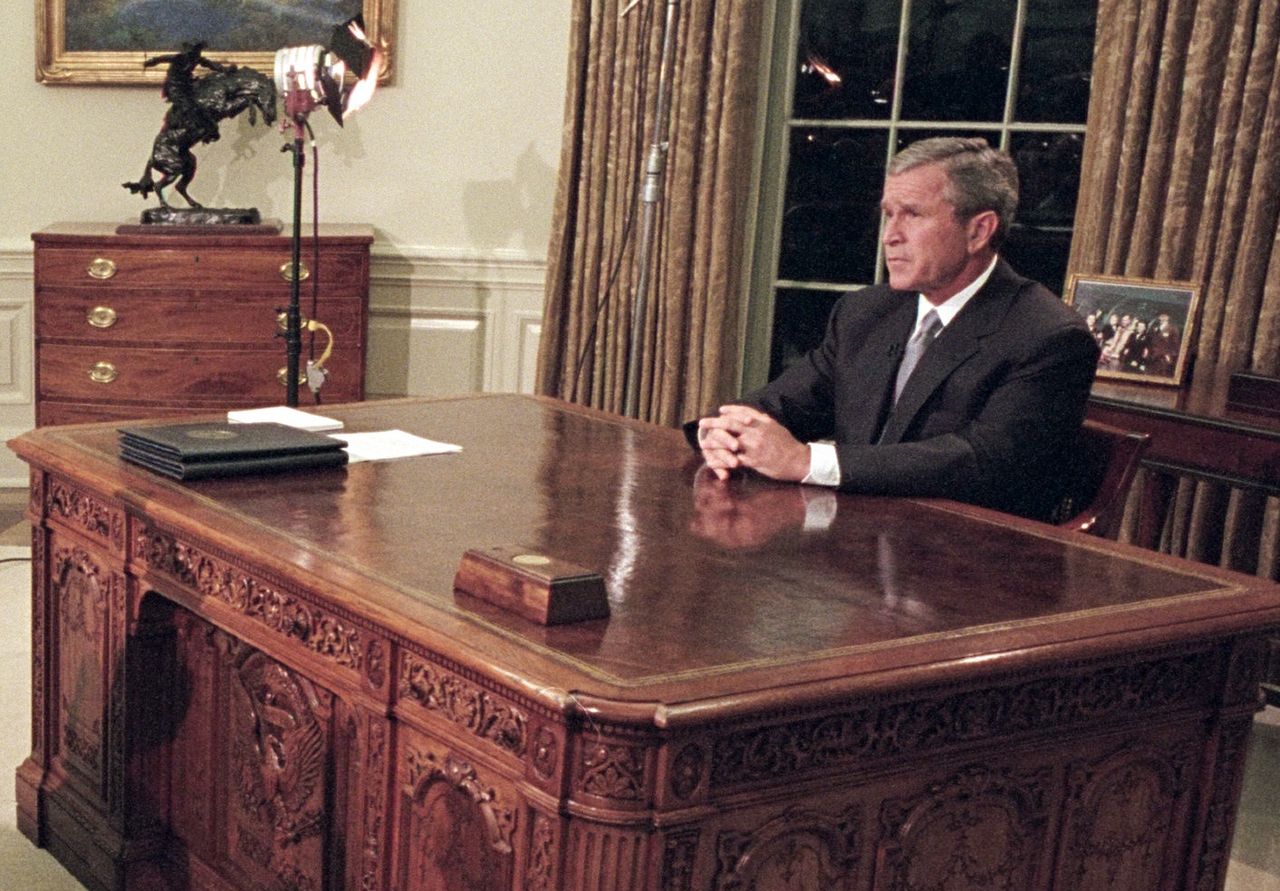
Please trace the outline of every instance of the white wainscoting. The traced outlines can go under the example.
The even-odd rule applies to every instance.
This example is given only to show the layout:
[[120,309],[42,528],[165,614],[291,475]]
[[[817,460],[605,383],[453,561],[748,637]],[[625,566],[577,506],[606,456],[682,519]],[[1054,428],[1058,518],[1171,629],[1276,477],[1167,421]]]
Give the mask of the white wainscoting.
[[[481,392],[533,392],[541,327],[545,262],[514,251],[463,252],[375,243],[372,254],[366,395],[369,399],[413,395],[437,396]],[[34,425],[33,258],[30,243],[0,244],[0,438],[8,440]],[[6,448],[0,451],[0,487],[26,487],[28,480],[26,467]]]
[[[6,441],[34,426],[34,376],[33,257],[31,243],[0,243],[0,439]],[[0,487],[25,487],[28,483],[27,467],[7,448],[0,450]]]
[[446,254],[425,249],[381,248],[375,245],[372,259],[368,367],[365,389],[369,398],[409,395],[441,396],[475,392],[532,392],[541,330],[545,263],[513,252],[492,251],[481,254]]

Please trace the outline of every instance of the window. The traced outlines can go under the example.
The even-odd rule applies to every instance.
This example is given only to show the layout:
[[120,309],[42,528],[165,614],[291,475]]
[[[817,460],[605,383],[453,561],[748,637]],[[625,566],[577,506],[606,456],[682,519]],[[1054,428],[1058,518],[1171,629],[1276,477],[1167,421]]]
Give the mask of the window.
[[878,204],[888,161],[905,144],[937,134],[980,136],[1011,153],[1020,171],[1021,197],[1017,218],[1002,253],[1019,271],[1060,292],[1065,276],[1084,140],[1097,0],[791,0],[779,7],[760,216],[744,378],[748,388],[773,377],[820,340],[832,305],[843,292],[883,280]]

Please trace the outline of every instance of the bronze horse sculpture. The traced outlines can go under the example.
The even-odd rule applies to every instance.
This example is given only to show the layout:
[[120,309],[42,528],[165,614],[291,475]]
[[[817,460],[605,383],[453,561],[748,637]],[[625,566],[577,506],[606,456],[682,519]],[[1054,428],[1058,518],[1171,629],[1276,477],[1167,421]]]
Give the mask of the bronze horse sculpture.
[[[192,208],[203,207],[188,194],[187,188],[194,177],[197,165],[191,150],[194,145],[216,141],[219,137],[219,122],[248,110],[251,124],[255,123],[258,111],[268,126],[276,120],[276,90],[273,80],[252,69],[212,61],[202,55],[203,44],[184,44],[183,52],[149,59],[145,64],[149,66],[165,62],[169,63],[163,94],[171,104],[153,144],[152,152],[140,181],[123,183],[131,192],[145,197],[154,191],[164,208],[171,208],[162,191],[171,184]],[[211,73],[197,79],[192,76],[197,65],[211,69]]]

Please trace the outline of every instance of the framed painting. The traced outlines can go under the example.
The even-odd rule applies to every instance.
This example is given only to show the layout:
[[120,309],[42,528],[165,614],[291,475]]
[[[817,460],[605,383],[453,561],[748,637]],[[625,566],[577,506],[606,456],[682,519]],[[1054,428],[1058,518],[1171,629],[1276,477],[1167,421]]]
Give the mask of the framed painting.
[[389,81],[393,62],[391,40],[395,0],[256,0],[252,4],[239,0],[36,0],[37,14],[36,49],[36,79],[45,84],[162,84],[166,72],[163,65],[144,68],[146,58],[179,50],[184,42],[204,41],[208,57],[254,68],[271,77],[276,49],[327,43],[334,26],[362,13],[368,38],[386,46],[385,63],[379,81]]
[[1084,317],[1101,350],[1097,372],[1098,377],[1180,386],[1186,371],[1198,305],[1199,291],[1192,283],[1075,274],[1071,274],[1066,290],[1066,301]]

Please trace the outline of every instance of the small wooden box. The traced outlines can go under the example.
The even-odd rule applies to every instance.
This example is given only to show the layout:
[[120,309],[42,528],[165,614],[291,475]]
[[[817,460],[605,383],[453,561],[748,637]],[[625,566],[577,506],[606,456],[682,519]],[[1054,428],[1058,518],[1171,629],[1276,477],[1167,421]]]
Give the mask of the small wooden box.
[[541,625],[554,625],[605,618],[609,615],[607,595],[602,577],[596,572],[540,553],[533,549],[509,545],[468,550],[463,556],[454,580],[455,590],[518,614]]

